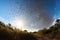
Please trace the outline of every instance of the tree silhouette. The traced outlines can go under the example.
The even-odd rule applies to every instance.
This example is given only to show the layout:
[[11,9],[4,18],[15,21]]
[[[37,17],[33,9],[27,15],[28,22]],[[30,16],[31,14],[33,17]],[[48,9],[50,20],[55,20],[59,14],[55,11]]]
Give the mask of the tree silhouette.
[[60,19],[57,19],[56,22],[60,22]]
[[0,21],[0,26],[6,27],[5,26],[5,24],[4,23]]

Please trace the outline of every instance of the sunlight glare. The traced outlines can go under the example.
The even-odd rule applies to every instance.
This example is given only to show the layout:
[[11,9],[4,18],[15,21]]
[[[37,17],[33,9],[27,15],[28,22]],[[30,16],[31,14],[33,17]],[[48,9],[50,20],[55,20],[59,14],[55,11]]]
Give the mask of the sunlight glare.
[[25,20],[21,18],[16,18],[18,19],[14,19],[12,22],[12,25],[16,26],[16,28],[21,29],[26,29],[24,27],[26,24],[26,20]]

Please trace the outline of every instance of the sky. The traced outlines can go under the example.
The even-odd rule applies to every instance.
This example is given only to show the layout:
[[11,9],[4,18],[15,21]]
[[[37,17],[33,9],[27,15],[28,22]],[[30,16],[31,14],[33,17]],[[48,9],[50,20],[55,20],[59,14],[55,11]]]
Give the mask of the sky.
[[52,25],[56,19],[60,18],[60,0],[0,0],[0,21],[4,22],[6,24],[10,23],[15,27],[22,30],[35,31],[36,31],[43,28],[48,27]]

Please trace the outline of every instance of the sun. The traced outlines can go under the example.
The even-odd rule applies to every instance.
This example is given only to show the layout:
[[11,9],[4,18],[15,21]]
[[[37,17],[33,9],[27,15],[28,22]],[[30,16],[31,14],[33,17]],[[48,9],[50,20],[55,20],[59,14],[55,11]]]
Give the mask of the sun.
[[16,20],[16,25],[22,27],[24,26],[25,22],[24,20],[20,19],[21,20]]
[[23,27],[26,25],[26,21],[25,20],[21,18],[16,18],[18,19],[14,19],[12,22],[12,25],[16,26],[16,28],[22,29],[26,29]]

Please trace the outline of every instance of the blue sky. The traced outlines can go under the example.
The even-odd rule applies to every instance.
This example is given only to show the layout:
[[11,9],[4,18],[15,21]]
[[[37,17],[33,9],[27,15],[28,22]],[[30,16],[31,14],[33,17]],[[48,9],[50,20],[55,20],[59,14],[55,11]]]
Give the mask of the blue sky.
[[[16,24],[16,22],[18,22],[18,21],[21,22],[20,20],[23,20],[22,22],[24,21],[24,23],[19,23],[22,24],[21,26],[23,27],[21,27],[18,25],[19,27],[16,28],[27,29],[27,30],[30,30],[30,31],[33,30],[34,31],[35,30],[46,27],[46,26],[50,26],[54,22],[54,20],[60,18],[60,0],[0,0],[0,21],[2,21],[7,24],[7,23],[11,23],[11,24],[16,26],[15,24]],[[26,27],[24,27],[22,26],[24,24],[24,26],[26,26]],[[18,24],[18,23],[17,23]],[[25,24],[24,23],[25,23]],[[31,28],[31,29],[30,29]]]
[[[12,5],[14,5],[11,2],[9,3],[9,1],[5,1],[5,0],[0,0],[0,17],[1,17],[5,19],[4,23],[7,20],[7,21],[9,20],[9,16],[10,14],[9,13],[12,8]],[[8,19],[8,20],[7,19]]]

